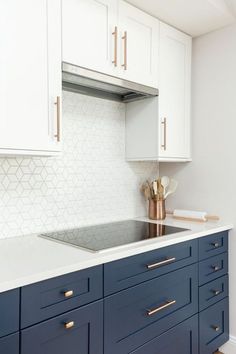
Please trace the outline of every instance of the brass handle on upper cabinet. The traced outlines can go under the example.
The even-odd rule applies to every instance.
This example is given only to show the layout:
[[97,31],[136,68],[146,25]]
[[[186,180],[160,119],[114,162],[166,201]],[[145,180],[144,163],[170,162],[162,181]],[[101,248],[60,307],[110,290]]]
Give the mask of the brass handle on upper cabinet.
[[71,322],[66,322],[64,325],[64,326],[66,329],[70,329],[70,328],[74,327],[75,324],[74,321],[69,321]]
[[165,117],[164,120],[160,123],[163,125],[164,129],[164,141],[162,145],[161,146],[165,151],[166,149],[166,135],[167,131],[166,133],[167,127],[167,120]]
[[118,33],[118,29],[116,25],[115,28],[113,32],[112,33],[113,37],[114,35],[114,60],[112,62],[116,68],[117,66],[117,43]]
[[60,108],[61,110],[60,105],[60,96],[57,96],[56,102],[54,103],[57,107],[57,133],[53,136],[58,139],[57,140],[59,143],[60,141]]
[[64,292],[64,296],[67,298],[73,296],[73,292],[74,294],[73,290],[69,290]]
[[168,301],[164,304],[154,309],[150,310],[147,311],[147,315],[150,316],[156,313],[169,307],[175,304],[176,302],[176,300],[172,300],[174,301]]
[[148,265],[147,266],[148,269],[151,269],[155,268],[171,263],[175,261],[176,259],[174,256],[173,258],[169,258],[159,262]]
[[127,31],[125,31],[123,37],[122,35],[122,39],[124,42],[124,64],[123,62],[122,67],[124,67],[124,70],[127,70]]

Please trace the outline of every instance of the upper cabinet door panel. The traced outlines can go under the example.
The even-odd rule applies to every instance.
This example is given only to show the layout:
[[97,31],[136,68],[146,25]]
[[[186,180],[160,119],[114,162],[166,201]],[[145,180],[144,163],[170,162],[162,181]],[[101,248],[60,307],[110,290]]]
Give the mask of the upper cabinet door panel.
[[183,33],[165,24],[161,23],[160,28],[160,63],[159,70],[160,74],[159,99],[160,127],[160,133],[159,137],[160,147],[160,157],[177,158],[190,158],[190,152],[189,140],[190,136],[190,95],[191,89],[190,85],[191,77],[191,38]]
[[123,1],[119,1],[119,41],[120,45],[119,66],[121,70],[120,76],[128,80],[158,88],[158,60],[159,38],[159,20],[158,20]]
[[[49,54],[48,47],[53,42],[49,40],[48,34],[50,29],[48,20],[53,1],[45,0],[24,0],[20,1],[16,0],[0,1],[0,78],[0,150],[5,149],[11,150],[46,151],[54,150],[54,134],[50,123],[54,118],[49,115],[49,103],[54,111],[56,110],[55,105],[49,101]],[[54,10],[56,8],[57,13],[54,11],[54,17],[60,12],[60,0],[56,6],[54,1]],[[56,71],[56,66],[51,61],[51,65]],[[60,37],[60,26],[56,33]],[[60,94],[59,89],[55,95]],[[59,63],[60,55],[56,62]],[[51,78],[55,81],[55,75]],[[60,66],[59,71],[58,75],[60,75]],[[55,55],[61,54],[57,52]]]
[[63,16],[63,25],[62,29],[63,41],[63,61],[83,67],[106,73],[110,73],[114,70],[115,66],[112,62],[115,59],[114,54],[115,34],[112,34],[115,30],[117,23],[117,0],[63,0],[63,6],[62,10]]

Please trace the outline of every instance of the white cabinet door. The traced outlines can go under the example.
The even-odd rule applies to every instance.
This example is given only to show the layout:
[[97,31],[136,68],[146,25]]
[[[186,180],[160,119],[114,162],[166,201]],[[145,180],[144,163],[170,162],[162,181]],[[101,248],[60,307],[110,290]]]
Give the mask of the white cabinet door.
[[[49,56],[52,50],[48,51],[48,45],[51,45],[52,39],[49,40],[48,33],[54,34],[57,30],[50,28],[48,20],[54,10],[53,19],[55,21],[54,26],[59,25],[59,21],[58,17],[60,13],[60,2],[55,0],[20,0],[9,0],[0,2],[0,95],[0,153],[32,153],[53,151],[57,151],[60,147],[55,142],[52,120],[54,119],[54,112],[56,108],[49,96],[54,96],[60,95],[59,81],[60,79],[60,70],[58,74],[59,57],[55,62]],[[51,75],[48,70],[54,66],[54,73]],[[59,54],[55,44],[55,57]],[[58,30],[57,36],[60,36],[60,26]],[[59,44],[58,39],[54,38],[57,44]],[[53,111],[53,114],[49,114],[49,111]]]
[[191,79],[191,45],[192,41],[190,37],[166,24],[160,23],[160,48],[159,71],[160,80],[159,91],[159,157],[164,159],[186,159],[190,158],[190,95],[191,89],[190,85]]
[[119,66],[121,69],[120,76],[128,80],[136,82],[141,84],[158,88],[158,60],[159,38],[159,21],[153,17],[136,8],[121,0],[119,2],[119,41],[120,45],[119,58]]
[[115,29],[117,26],[117,0],[63,0],[62,7],[62,13],[63,57],[63,61],[69,63],[94,70],[105,73],[112,74],[115,69],[115,63],[112,62],[115,60],[115,46],[114,48],[116,37]]

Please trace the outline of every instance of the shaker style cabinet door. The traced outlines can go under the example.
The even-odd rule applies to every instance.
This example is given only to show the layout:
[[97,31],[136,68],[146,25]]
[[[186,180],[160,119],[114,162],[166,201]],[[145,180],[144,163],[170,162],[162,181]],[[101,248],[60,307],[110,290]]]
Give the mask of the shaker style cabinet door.
[[47,154],[51,151],[59,151],[59,145],[55,136],[58,128],[59,111],[54,103],[57,97],[61,95],[60,90],[61,85],[60,50],[60,22],[61,10],[60,1],[54,0],[8,0],[0,2],[0,78],[0,153],[31,154]]
[[120,76],[128,80],[152,87],[158,88],[158,59],[159,37],[159,20],[149,15],[127,3],[121,0],[119,3],[119,42],[120,46],[119,57],[119,67],[121,70]]
[[117,39],[118,32],[117,25],[117,0],[63,0],[62,5],[62,20],[63,52],[63,61],[72,64],[89,69],[109,74],[111,74],[115,68],[117,55],[115,52],[115,46]]
[[159,155],[160,159],[190,159],[190,95],[191,89],[190,85],[191,77],[191,37],[161,22],[160,27],[160,51],[159,74],[160,78],[159,93]]
[[103,305],[102,301],[99,301],[56,317],[26,329],[21,332],[21,354],[103,354]]

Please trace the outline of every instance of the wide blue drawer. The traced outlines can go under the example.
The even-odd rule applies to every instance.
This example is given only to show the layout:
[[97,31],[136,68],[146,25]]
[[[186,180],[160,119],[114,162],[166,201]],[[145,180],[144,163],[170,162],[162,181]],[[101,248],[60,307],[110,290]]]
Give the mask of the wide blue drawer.
[[16,289],[1,293],[0,294],[0,337],[2,337],[15,332],[19,330],[19,320],[20,298],[20,293],[19,289]]
[[127,354],[166,331],[180,322],[193,315],[198,312],[198,278],[197,263],[170,273],[123,291],[117,294],[107,297],[104,301],[104,342],[105,354]]
[[199,315],[199,326],[200,354],[208,354],[213,353],[229,339],[229,303],[228,298],[224,298],[226,299],[222,300],[214,305],[203,311]]
[[20,350],[19,345],[20,341],[19,340],[19,333],[15,333],[10,335],[9,335],[0,339],[0,353],[3,354],[19,354]]
[[199,241],[199,259],[202,260],[219,254],[228,251],[228,231],[224,231],[224,232],[215,233],[215,234],[205,237],[200,238]]
[[31,325],[52,317],[102,298],[103,294],[103,266],[98,266],[83,270],[36,283],[22,288],[21,301],[21,329]]
[[199,311],[201,311],[214,304],[219,301],[228,296],[228,275],[225,275],[204,285],[199,288]]
[[198,354],[198,316],[196,315],[185,321],[161,335],[137,349],[137,350],[130,352],[130,354],[166,354]]
[[104,292],[105,296],[133,286],[148,280],[162,275],[175,270],[181,268],[198,261],[198,241],[196,240],[185,242],[141,254],[105,264],[104,267]]
[[222,253],[222,254],[215,256],[200,262],[199,265],[199,285],[202,285],[213,280],[222,276],[228,273],[228,253]]

